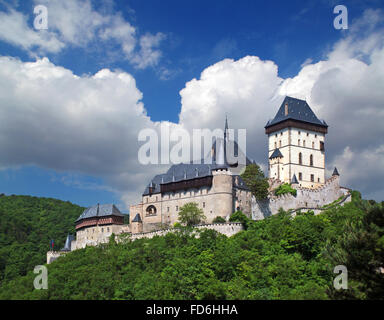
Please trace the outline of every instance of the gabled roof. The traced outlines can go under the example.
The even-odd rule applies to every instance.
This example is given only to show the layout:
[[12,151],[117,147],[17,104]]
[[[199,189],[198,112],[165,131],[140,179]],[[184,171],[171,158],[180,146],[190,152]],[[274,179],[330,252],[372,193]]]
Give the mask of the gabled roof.
[[279,149],[277,147],[272,154],[269,159],[278,158],[283,158],[283,156]]
[[114,216],[118,216],[123,217],[123,215],[119,210],[114,204],[97,204],[97,205],[87,208],[79,217],[76,221],[77,222],[83,219],[94,217]]
[[[324,120],[319,120],[306,101],[287,96],[286,96],[278,111],[273,120],[268,121],[265,128],[271,127],[271,126],[286,120],[290,119],[308,123],[324,127],[329,127]],[[288,106],[288,114],[284,114],[286,109],[285,107],[286,103]]]

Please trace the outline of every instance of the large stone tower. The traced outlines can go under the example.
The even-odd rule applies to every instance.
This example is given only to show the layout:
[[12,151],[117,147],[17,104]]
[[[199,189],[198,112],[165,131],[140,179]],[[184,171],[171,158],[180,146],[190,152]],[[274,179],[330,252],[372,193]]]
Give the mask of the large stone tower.
[[290,183],[295,175],[300,185],[304,187],[314,188],[325,183],[325,135],[327,132],[328,126],[324,120],[319,120],[305,100],[301,100],[286,96],[274,119],[269,121],[265,127],[265,131],[268,137],[269,177]]

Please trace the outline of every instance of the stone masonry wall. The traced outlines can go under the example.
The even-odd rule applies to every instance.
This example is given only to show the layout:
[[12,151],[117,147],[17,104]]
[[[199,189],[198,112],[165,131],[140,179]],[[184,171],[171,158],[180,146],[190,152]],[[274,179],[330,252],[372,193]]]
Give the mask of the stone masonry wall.
[[276,213],[281,208],[285,210],[303,208],[319,208],[336,200],[342,196],[347,194],[348,190],[340,187],[339,182],[339,176],[333,176],[325,182],[325,184],[315,189],[302,187],[293,185],[293,187],[298,191],[296,197],[289,193],[278,196],[272,196],[268,199],[264,201],[257,201],[253,196],[252,201],[252,220],[259,220]]

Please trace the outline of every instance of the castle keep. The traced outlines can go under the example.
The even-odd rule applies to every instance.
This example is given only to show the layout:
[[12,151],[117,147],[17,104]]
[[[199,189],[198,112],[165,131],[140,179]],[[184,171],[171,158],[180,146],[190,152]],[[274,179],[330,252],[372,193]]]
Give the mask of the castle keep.
[[300,187],[317,188],[325,183],[325,136],[328,126],[324,120],[319,120],[309,106],[306,101],[293,98],[287,96],[284,100],[273,120],[269,121],[265,127],[265,131],[268,136],[269,172],[269,177],[289,183],[298,180]]
[[[268,173],[270,188],[270,193],[267,199],[256,199],[239,175],[241,167],[238,162],[228,163],[227,150],[234,150],[235,156],[244,155],[246,165],[251,163],[235,142],[228,139],[228,121],[225,122],[224,138],[217,138],[212,147],[209,163],[203,159],[200,163],[184,163],[172,165],[166,173],[157,175],[151,179],[143,192],[139,203],[130,206],[129,225],[124,225],[124,216],[114,204],[96,205],[86,209],[76,221],[76,240],[68,238],[64,249],[60,252],[47,252],[48,264],[62,254],[76,249],[107,242],[112,234],[130,234],[132,239],[162,235],[172,231],[173,224],[178,221],[179,210],[185,203],[196,202],[206,217],[204,224],[196,227],[214,229],[229,236],[243,229],[240,223],[211,224],[216,217],[222,217],[227,221],[232,213],[239,210],[252,219],[259,220],[276,213],[281,207],[285,210],[313,210],[317,213],[322,210],[324,205],[334,202],[341,204],[350,200],[350,190],[339,185],[339,174],[336,169],[328,180],[325,176],[325,136],[329,127],[324,120],[319,120],[306,101],[286,96],[275,117],[266,124],[265,132],[268,136]],[[275,196],[273,190],[284,183],[289,183],[297,192],[296,196],[286,194]]]

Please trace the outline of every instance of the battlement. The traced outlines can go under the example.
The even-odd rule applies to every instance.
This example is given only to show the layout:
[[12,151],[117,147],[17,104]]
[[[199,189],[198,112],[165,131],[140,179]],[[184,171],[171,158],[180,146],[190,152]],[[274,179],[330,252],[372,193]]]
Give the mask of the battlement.
[[[252,219],[259,220],[276,213],[281,208],[286,211],[293,209],[294,210],[298,210],[298,208],[317,209],[335,201],[341,197],[348,195],[349,191],[345,188],[341,188],[339,184],[339,176],[333,176],[326,180],[324,184],[319,186],[316,188],[308,188],[293,184],[292,187],[297,190],[296,197],[290,193],[283,194],[278,196],[274,195],[270,195],[268,199],[264,201],[258,201],[253,198],[252,201]],[[350,198],[346,197],[345,201],[350,201]]]

